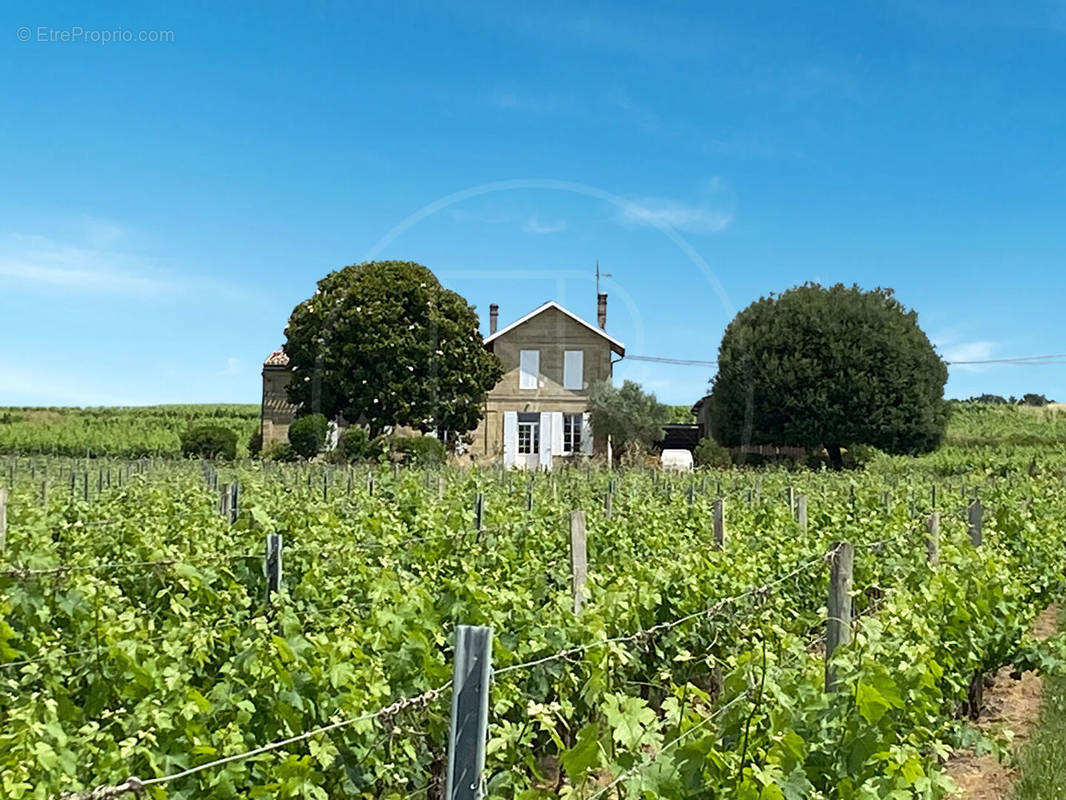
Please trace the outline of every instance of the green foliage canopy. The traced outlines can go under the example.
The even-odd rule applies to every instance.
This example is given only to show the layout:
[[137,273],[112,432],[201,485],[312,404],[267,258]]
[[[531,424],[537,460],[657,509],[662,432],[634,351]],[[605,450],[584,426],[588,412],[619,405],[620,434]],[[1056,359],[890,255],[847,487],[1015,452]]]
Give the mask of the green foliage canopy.
[[389,426],[407,426],[422,431],[466,432],[477,426],[486,393],[499,381],[503,371],[496,356],[485,351],[475,310],[457,293],[444,289],[430,270],[414,262],[384,261],[347,266],[326,276],[319,283],[316,294],[295,307],[286,330],[286,351],[294,372],[288,397],[302,409],[365,424],[373,437]]
[[887,289],[863,290],[838,284],[828,288],[809,283],[754,302],[735,317],[723,335],[711,397],[711,426],[717,440],[728,447],[746,443],[816,447],[824,445],[835,465],[840,465],[840,447],[866,443],[892,454],[929,452],[939,444],[946,428],[947,408],[942,396],[948,370],[919,326],[916,312],[906,310]]

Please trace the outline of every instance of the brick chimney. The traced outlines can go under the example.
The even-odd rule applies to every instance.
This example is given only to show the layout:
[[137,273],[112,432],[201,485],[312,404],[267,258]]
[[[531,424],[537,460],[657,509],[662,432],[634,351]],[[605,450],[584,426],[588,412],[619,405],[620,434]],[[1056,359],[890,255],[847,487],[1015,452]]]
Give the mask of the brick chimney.
[[602,330],[606,330],[607,298],[607,293],[598,293],[597,314],[597,324]]
[[496,334],[498,325],[498,316],[499,308],[498,304],[490,304],[489,311],[489,335]]

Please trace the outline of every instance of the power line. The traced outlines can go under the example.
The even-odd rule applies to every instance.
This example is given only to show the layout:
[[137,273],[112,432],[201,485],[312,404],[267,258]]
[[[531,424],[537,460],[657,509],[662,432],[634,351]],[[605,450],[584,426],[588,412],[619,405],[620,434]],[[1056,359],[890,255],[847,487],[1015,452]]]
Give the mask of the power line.
[[632,355],[628,355],[624,358],[631,360],[687,366],[700,366],[713,367],[717,366],[717,361],[688,360],[684,359],[676,359],[660,357]]
[[[1013,365],[1055,365],[1066,364],[1066,354],[1049,354],[1051,355],[1014,357],[994,359],[944,361],[947,366],[961,365],[990,365],[994,364]],[[679,359],[663,357],[635,355],[628,355],[624,358],[629,360],[685,366],[716,367],[718,362],[714,360]]]
[[1054,354],[1050,355],[1017,357],[993,359],[956,361],[946,362],[950,365],[1012,364],[1022,365],[1025,364],[1057,364],[1066,363],[1066,354]]

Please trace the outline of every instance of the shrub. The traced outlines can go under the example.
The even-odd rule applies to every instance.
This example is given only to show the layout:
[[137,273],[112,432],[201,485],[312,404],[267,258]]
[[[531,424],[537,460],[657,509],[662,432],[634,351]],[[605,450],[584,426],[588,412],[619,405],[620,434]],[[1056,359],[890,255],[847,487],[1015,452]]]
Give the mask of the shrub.
[[340,435],[335,453],[335,460],[340,463],[351,463],[360,461],[377,460],[385,449],[384,437],[371,438],[365,427],[351,426]]
[[237,433],[223,426],[209,423],[192,426],[181,435],[181,450],[183,455],[187,457],[214,458],[232,460],[236,458],[237,440]]
[[297,455],[289,442],[275,442],[264,449],[262,453],[262,459],[271,461],[282,462],[288,462],[296,460]]
[[728,448],[721,446],[710,437],[703,437],[699,442],[693,453],[696,466],[713,467],[730,467],[732,463],[731,453]]
[[388,439],[388,447],[391,452],[400,456],[403,463],[416,466],[436,466],[445,462],[445,449],[443,445],[438,439],[428,436],[395,436]]
[[262,450],[262,435],[261,431],[256,431],[250,438],[248,445],[248,451],[250,456],[254,458],[259,456]]
[[616,458],[621,460],[625,458],[643,460],[643,453],[651,449],[663,436],[662,426],[668,423],[671,413],[668,407],[658,402],[654,394],[645,393],[637,383],[627,380],[617,389],[608,380],[593,384],[589,391],[589,404],[590,420],[595,440],[604,441],[610,436]]
[[325,416],[321,414],[312,414],[295,419],[288,428],[288,440],[294,452],[306,459],[310,459],[316,456],[324,447],[328,430],[328,422]]
[[870,463],[878,457],[883,455],[882,451],[873,446],[860,444],[848,447],[844,457],[844,466],[850,468],[864,468]]

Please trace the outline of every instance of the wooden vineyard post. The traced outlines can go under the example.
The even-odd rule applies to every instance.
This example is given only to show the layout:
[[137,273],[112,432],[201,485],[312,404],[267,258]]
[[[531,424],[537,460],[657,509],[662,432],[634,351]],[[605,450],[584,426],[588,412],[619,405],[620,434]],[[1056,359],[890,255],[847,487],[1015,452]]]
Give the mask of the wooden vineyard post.
[[267,534],[265,565],[267,583],[267,601],[269,605],[272,595],[280,591],[282,578],[282,547],[283,543],[282,534]]
[[801,494],[796,497],[795,513],[798,525],[802,533],[806,533],[808,529],[808,519],[807,494]]
[[5,488],[0,488],[0,554],[4,553],[6,546],[7,512],[7,504],[8,490]]
[[41,482],[41,507],[47,507],[48,501],[48,483],[47,478]]
[[451,714],[449,731],[445,799],[450,800],[480,800],[483,796],[483,773],[488,735],[488,707],[491,677],[491,658],[492,628],[488,627],[459,625],[457,629],[453,678]]
[[[978,720],[983,704],[984,675],[979,669],[971,678],[968,694],[967,706],[970,718],[974,720]],[[968,529],[972,545],[975,549],[982,547],[982,507],[979,500],[974,500],[967,508]]]
[[723,497],[715,500],[713,508],[713,533],[715,545],[719,549],[723,549],[725,540],[725,505]]
[[891,515],[892,511],[892,504],[890,492],[886,491],[883,494],[883,503],[885,510],[886,515]]
[[926,539],[927,561],[929,565],[934,567],[939,564],[939,532],[940,516],[939,512],[934,511],[929,515],[926,525],[926,530],[927,534]]
[[328,473],[323,469],[322,476],[322,499],[324,503],[328,501]]
[[980,547],[983,541],[982,537],[983,507],[980,501],[975,499],[967,508],[968,530],[973,547]]
[[228,521],[230,513],[230,504],[231,500],[230,485],[226,483],[221,484],[219,514]]
[[584,512],[580,510],[575,510],[570,512],[570,537],[571,545],[570,549],[572,582],[573,608],[575,616],[580,614],[583,608],[585,596],[585,588],[587,580],[587,553],[586,522]]
[[793,487],[789,486],[786,490],[786,501],[791,514],[795,514],[797,513],[795,492]]
[[483,527],[484,497],[483,493],[478,492],[476,496],[474,514],[475,529],[479,535],[482,531]]
[[89,478],[88,471],[83,473],[83,500],[88,503],[90,495],[89,484]]
[[609,491],[605,494],[604,501],[604,515],[605,519],[609,520],[612,518],[613,508],[613,493]]
[[231,485],[230,493],[229,516],[229,521],[232,523],[236,523],[239,515],[239,507],[240,487],[239,483],[235,482]]
[[851,634],[852,599],[851,594],[853,577],[854,549],[852,544],[842,541],[834,549],[831,556],[831,565],[826,642],[825,671],[825,690],[830,693],[837,691],[836,674],[831,664],[834,651],[840,646],[850,642]]

